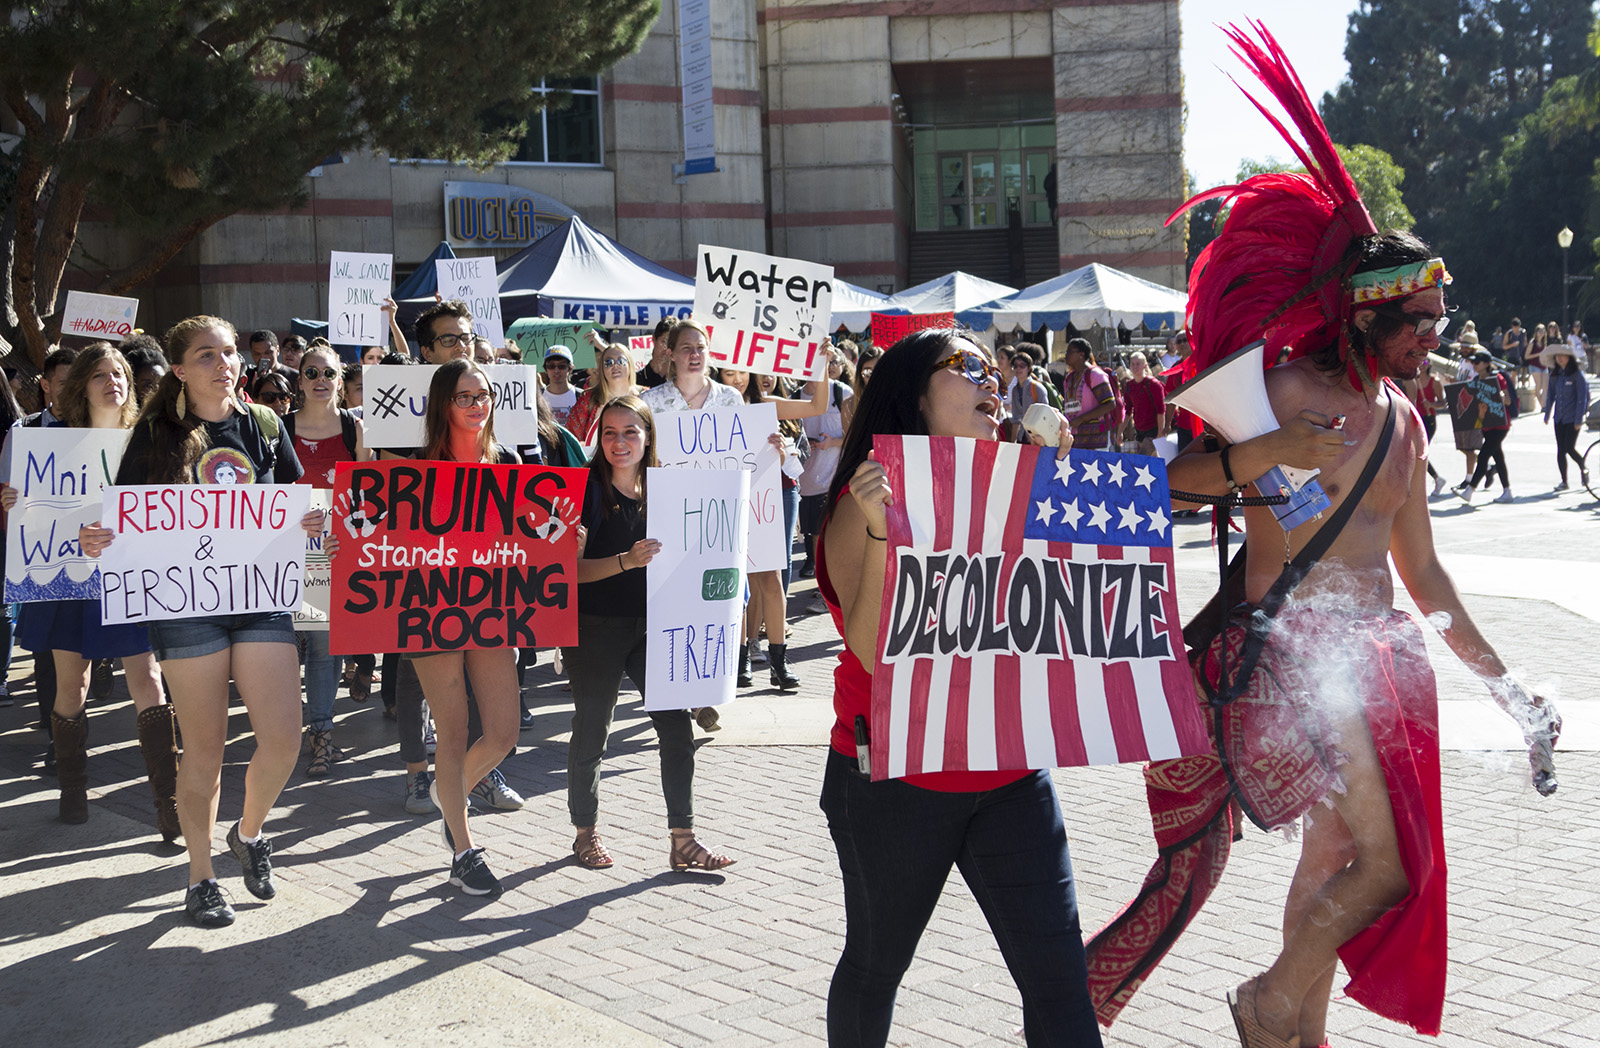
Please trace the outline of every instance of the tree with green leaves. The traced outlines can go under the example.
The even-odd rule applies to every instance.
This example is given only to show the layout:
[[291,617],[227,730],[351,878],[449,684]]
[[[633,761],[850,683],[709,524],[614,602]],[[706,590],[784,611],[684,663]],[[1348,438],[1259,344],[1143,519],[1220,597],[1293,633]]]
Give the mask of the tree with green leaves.
[[119,295],[149,279],[201,232],[232,213],[299,206],[307,199],[306,173],[328,156],[355,149],[436,158],[485,167],[513,153],[544,98],[530,89],[542,78],[598,74],[637,48],[659,14],[659,0],[406,0],[54,0],[12,5],[0,25],[0,107],[22,131],[9,155],[0,243],[6,323],[37,367],[56,331],[55,304],[84,211],[91,207],[110,216],[145,247],[135,262],[100,279],[96,290]]

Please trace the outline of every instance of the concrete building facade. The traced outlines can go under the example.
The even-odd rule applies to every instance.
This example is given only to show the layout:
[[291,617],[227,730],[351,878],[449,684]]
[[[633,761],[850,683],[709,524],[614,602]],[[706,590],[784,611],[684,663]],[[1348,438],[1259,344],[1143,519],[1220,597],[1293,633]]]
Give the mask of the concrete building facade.
[[[207,231],[143,293],[152,328],[199,310],[227,317],[241,327],[286,330],[291,317],[324,318],[329,251],[393,252],[401,279],[445,239],[461,254],[507,257],[526,245],[529,225],[542,231],[571,213],[667,268],[692,273],[696,245],[708,242],[831,263],[841,279],[890,292],[958,267],[1018,287],[1095,260],[1177,288],[1184,279],[1184,231],[1161,224],[1183,195],[1179,3],[1168,0],[718,0],[710,6],[716,171],[675,176],[684,149],[677,1],[664,0],[661,15],[639,51],[574,92],[571,105],[534,130],[531,157],[480,172],[440,162],[360,154],[310,176],[310,203],[294,212],[234,215]],[[83,238],[99,258],[117,257],[118,233],[105,226]],[[449,204],[463,194],[477,203]]]

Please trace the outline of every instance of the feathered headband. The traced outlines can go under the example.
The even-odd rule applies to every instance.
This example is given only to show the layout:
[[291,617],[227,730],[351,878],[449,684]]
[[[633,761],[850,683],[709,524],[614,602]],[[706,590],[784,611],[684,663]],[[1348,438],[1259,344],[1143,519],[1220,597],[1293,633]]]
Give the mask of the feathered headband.
[[1190,277],[1187,324],[1193,352],[1184,364],[1187,379],[1244,345],[1265,338],[1268,367],[1288,345],[1294,357],[1338,339],[1346,351],[1352,384],[1359,390],[1364,385],[1347,337],[1352,309],[1351,281],[1360,258],[1360,239],[1378,232],[1295,70],[1273,36],[1261,23],[1250,21],[1259,43],[1236,26],[1226,28],[1234,52],[1279,103],[1300,135],[1295,135],[1248,91],[1244,93],[1294,151],[1307,173],[1269,173],[1200,193],[1186,201],[1166,220],[1169,224],[1198,202],[1221,197],[1229,211],[1222,230],[1200,255]]

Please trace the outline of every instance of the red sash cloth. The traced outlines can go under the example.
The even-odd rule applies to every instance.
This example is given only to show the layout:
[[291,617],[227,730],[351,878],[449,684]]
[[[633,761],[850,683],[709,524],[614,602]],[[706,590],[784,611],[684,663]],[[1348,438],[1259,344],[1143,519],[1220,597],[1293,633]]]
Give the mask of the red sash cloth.
[[[1443,842],[1436,686],[1420,630],[1409,617],[1396,611],[1375,619],[1354,619],[1297,607],[1278,616],[1277,627],[1304,635],[1315,633],[1324,651],[1349,653],[1350,678],[1361,690],[1366,718],[1388,788],[1400,850],[1411,891],[1403,901],[1342,946],[1338,953],[1351,977],[1345,993],[1375,1013],[1433,1036],[1440,1032],[1447,962],[1446,873]],[[1159,855],[1136,898],[1088,943],[1089,988],[1102,1024],[1109,1026],[1209,897],[1227,863],[1233,831],[1229,784],[1217,755],[1150,763],[1145,770],[1147,794]]]

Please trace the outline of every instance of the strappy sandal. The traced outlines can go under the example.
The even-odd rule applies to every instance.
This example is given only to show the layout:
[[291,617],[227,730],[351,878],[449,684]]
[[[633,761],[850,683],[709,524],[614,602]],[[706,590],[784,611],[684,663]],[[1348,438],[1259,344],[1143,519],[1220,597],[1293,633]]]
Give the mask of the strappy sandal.
[[578,834],[573,845],[574,856],[579,864],[590,869],[605,869],[613,866],[613,860],[596,831],[592,830]]
[[311,756],[306,769],[306,775],[311,778],[319,778],[327,776],[330,772],[331,764],[344,758],[344,752],[333,743],[329,732],[311,731],[310,736],[310,746]]
[[1260,976],[1244,983],[1226,994],[1226,999],[1235,1024],[1242,1048],[1299,1048],[1298,1034],[1285,1041],[1261,1026],[1257,1018],[1256,1003]]
[[672,846],[669,858],[670,869],[680,872],[691,869],[710,871],[717,871],[734,864],[737,860],[726,855],[711,852],[698,838],[692,830],[685,833],[672,832],[670,836]]
[[373,684],[373,674],[358,671],[347,678],[350,698],[358,704],[369,702]]

